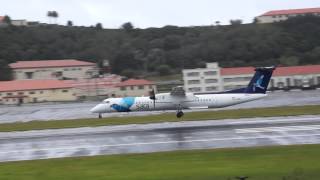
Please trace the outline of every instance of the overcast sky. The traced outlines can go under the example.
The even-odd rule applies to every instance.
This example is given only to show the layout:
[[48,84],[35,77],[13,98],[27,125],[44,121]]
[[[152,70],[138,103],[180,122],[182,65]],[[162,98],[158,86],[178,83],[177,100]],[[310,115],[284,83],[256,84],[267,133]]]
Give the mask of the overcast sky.
[[29,21],[37,21],[49,23],[49,21],[46,15],[48,11],[56,10],[59,13],[58,24],[65,24],[69,20],[73,21],[74,25],[83,25],[87,26],[94,25],[98,22],[102,23],[104,28],[117,28],[126,22],[132,22],[135,27],[143,28],[152,27],[162,27],[166,25],[188,26],[203,25],[213,25],[215,21],[219,21],[223,24],[228,24],[230,19],[241,19],[245,22],[252,22],[254,17],[262,14],[267,11],[273,10],[301,8],[320,7],[320,0],[0,0],[0,15],[8,15],[13,19],[26,19]]

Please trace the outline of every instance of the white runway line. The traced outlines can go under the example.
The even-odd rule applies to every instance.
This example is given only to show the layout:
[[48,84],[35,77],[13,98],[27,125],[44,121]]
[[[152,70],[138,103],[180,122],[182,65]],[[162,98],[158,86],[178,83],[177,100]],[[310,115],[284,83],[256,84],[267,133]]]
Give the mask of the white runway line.
[[103,145],[83,146],[64,147],[58,148],[42,148],[36,149],[38,148],[9,151],[1,151],[0,154],[21,153],[25,153],[37,151],[57,151],[61,150],[68,151],[73,151],[79,149],[94,149],[98,148],[117,147],[131,146],[152,145],[167,144],[184,143],[203,142],[218,141],[222,141],[243,140],[262,139],[266,139],[287,138],[298,138],[305,137],[320,136],[320,132],[319,134],[313,134],[293,135],[276,135],[272,136],[266,135],[267,136],[249,137],[244,137],[224,138],[220,138],[200,139],[191,140],[173,141],[168,141],[148,142],[127,143],[121,144],[111,144]]
[[308,125],[304,126],[289,126],[277,127],[273,127],[255,128],[250,128],[240,129],[236,129],[236,133],[251,133],[268,132],[276,132],[293,131],[301,131],[314,130],[318,130],[320,129],[320,125]]

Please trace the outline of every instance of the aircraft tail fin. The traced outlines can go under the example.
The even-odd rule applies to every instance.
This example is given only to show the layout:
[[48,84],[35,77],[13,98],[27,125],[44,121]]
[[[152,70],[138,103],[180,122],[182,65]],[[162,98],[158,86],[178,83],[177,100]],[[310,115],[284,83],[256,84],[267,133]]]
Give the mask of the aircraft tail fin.
[[276,67],[274,66],[270,67],[266,67],[256,68],[255,71],[256,71],[253,77],[247,87],[244,91],[246,93],[261,93],[265,94],[269,84],[272,74]]

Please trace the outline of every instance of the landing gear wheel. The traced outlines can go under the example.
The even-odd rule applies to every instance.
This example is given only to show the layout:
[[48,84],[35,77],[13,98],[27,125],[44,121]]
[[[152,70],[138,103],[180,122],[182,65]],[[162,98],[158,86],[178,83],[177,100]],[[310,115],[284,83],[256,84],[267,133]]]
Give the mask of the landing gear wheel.
[[100,120],[102,117],[102,115],[100,113],[98,117]]
[[184,114],[182,111],[178,111],[180,112],[176,112],[178,113],[176,114],[177,118],[181,118]]

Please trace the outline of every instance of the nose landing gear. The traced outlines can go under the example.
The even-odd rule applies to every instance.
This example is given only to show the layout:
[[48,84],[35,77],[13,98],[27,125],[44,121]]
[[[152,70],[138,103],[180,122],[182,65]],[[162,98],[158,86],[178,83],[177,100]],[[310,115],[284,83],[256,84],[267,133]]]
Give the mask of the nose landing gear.
[[102,114],[101,116],[100,112],[98,118],[101,119],[102,118]]

